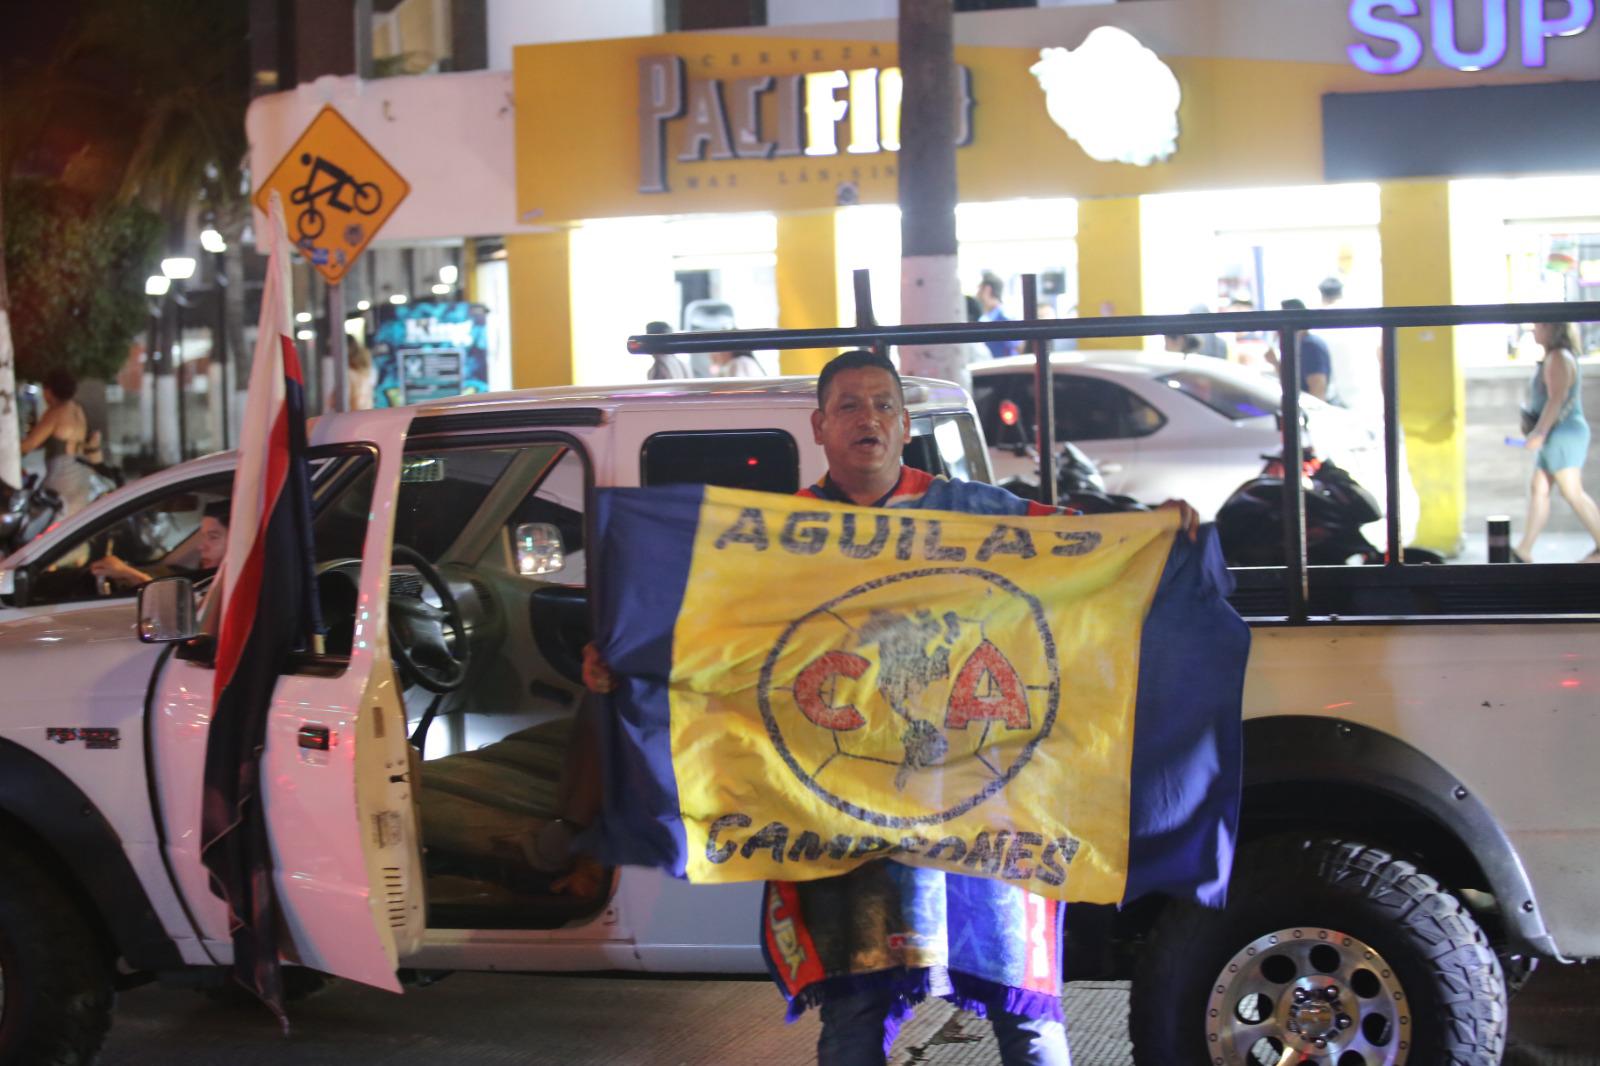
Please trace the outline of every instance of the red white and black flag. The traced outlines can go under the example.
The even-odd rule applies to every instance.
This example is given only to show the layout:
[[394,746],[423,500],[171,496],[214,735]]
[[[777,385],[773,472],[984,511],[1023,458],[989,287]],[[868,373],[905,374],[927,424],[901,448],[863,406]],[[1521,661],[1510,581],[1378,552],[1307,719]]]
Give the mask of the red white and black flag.
[[270,844],[261,789],[261,765],[274,690],[292,652],[311,648],[320,640],[321,622],[315,588],[303,373],[292,330],[289,248],[280,203],[275,193],[270,204],[270,252],[233,490],[227,552],[222,565],[212,721],[205,762],[201,854],[211,876],[211,889],[228,904],[234,952],[233,977],[260,997],[283,1020],[278,929]]

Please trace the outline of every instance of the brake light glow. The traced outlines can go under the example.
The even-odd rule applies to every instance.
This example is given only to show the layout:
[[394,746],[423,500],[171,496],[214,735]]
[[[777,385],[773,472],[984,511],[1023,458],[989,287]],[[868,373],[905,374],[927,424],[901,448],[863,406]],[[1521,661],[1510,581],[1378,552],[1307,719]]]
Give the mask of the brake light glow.
[[1018,424],[1020,417],[1020,412],[1014,401],[1004,399],[999,406],[999,416],[1003,425],[1010,427]]

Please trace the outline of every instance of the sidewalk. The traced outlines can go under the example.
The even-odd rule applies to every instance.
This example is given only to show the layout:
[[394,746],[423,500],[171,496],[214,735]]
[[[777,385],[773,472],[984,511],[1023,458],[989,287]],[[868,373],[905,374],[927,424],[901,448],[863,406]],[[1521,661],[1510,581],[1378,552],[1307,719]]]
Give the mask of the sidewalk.
[[[1596,547],[1590,537],[1584,532],[1561,531],[1545,533],[1535,544],[1533,563],[1566,563],[1577,562]],[[1449,560],[1450,563],[1487,563],[1487,534],[1481,523],[1478,529],[1467,531],[1464,548],[1459,555]],[[1512,525],[1512,545],[1516,544],[1521,516],[1515,516]]]

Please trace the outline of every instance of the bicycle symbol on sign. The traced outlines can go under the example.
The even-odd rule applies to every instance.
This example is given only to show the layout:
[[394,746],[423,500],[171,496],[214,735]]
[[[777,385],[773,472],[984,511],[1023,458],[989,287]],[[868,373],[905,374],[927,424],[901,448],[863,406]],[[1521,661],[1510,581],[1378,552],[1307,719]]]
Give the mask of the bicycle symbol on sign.
[[[294,205],[305,205],[305,210],[298,215],[296,224],[300,240],[312,240],[321,235],[326,225],[326,215],[316,206],[318,200],[326,200],[327,206],[343,211],[371,215],[377,212],[382,204],[382,191],[376,183],[358,181],[344,169],[321,157],[303,153],[300,162],[311,167],[304,183],[291,191],[290,202]],[[347,190],[353,191],[353,201],[343,198]],[[316,183],[319,175],[327,179],[319,187]]]

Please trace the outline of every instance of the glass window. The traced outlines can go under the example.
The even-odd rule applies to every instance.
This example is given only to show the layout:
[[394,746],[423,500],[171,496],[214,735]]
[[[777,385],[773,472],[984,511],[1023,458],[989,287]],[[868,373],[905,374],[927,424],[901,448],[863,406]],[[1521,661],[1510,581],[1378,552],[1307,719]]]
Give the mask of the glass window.
[[667,0],[663,18],[669,32],[744,27],[759,27],[767,24],[767,0]]
[[1008,447],[1031,444],[1034,436],[1034,393],[1032,372],[1007,374],[973,375],[973,393],[985,439],[994,447]]
[[400,490],[397,498],[394,537],[395,543],[409,547],[431,561],[439,561],[483,506],[491,491],[523,449],[515,447],[475,449],[463,449],[407,453],[403,462]]
[[981,440],[972,419],[964,413],[955,413],[912,419],[911,433],[903,454],[905,465],[934,474],[970,480],[988,481],[989,471]]
[[790,433],[774,430],[754,430],[658,433],[647,439],[641,453],[641,482],[645,485],[693,483],[770,492],[793,493],[799,489],[799,461],[797,445]]
[[1269,386],[1232,380],[1216,375],[1185,370],[1158,375],[1156,380],[1189,397],[1230,419],[1248,419],[1278,414],[1281,404],[1281,396]]
[[1054,378],[1056,434],[1057,441],[1080,441],[1131,438],[1145,436],[1160,428],[1165,419],[1159,412],[1129,390],[1113,382],[1090,376],[1062,374]]
[[318,484],[315,489],[317,499],[313,522],[314,555],[318,564],[361,559],[364,553],[365,539],[371,516],[371,504],[377,467],[370,454],[348,456],[336,468],[331,464],[327,469],[333,476],[332,483]]
[[[551,489],[538,501],[530,501],[530,493],[570,450],[558,442],[543,442],[527,445],[411,451],[404,456],[395,510],[395,545],[412,549],[437,566],[451,565],[495,581],[512,577],[511,537],[519,522],[550,521],[561,529],[568,551],[578,555],[564,570],[582,583],[582,465],[573,453],[574,482],[558,497]],[[346,486],[323,505],[316,519],[317,558],[326,570],[320,587],[332,654],[349,648],[364,540],[370,517],[375,468],[369,463],[346,476]],[[428,596],[401,559],[391,573],[390,592]],[[557,503],[569,503],[568,514],[561,514]]]
[[[1055,431],[1056,441],[1079,441],[1141,437],[1154,433],[1166,420],[1154,407],[1121,385],[1097,377],[1057,370],[1053,378]],[[1033,442],[1035,431],[1035,391],[1032,371],[1010,374],[989,374],[974,379],[975,398],[985,435],[992,446],[1005,447]]]
[[547,571],[539,577],[539,581],[576,587],[586,585],[584,521],[585,475],[581,456],[569,448],[551,467],[534,492],[526,496],[505,524],[508,534],[514,538],[517,526],[528,523],[542,523],[554,526],[561,533],[562,561],[559,569]]
[[30,567],[29,605],[54,604],[92,599],[99,595],[130,595],[142,580],[97,581],[90,569],[91,561],[114,555],[148,577],[191,575],[200,569],[199,525],[207,509],[226,504],[231,492],[232,475],[221,475],[170,487],[156,495],[125,506],[87,527]]
[[359,584],[367,530],[370,520],[377,465],[371,452],[366,449],[330,458],[313,470],[315,506],[313,518],[313,550],[318,573],[317,592],[325,634],[325,653],[330,656],[347,656],[352,652],[359,597]]

